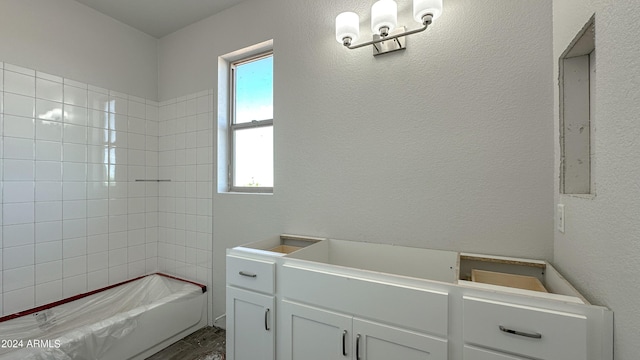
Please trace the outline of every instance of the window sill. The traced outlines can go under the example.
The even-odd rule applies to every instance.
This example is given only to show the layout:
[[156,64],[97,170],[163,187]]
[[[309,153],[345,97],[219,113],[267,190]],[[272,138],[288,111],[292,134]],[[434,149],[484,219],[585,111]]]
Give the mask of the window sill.
[[252,191],[235,191],[231,190],[233,191],[221,191],[217,193],[220,194],[239,195],[273,195],[273,191],[266,192]]

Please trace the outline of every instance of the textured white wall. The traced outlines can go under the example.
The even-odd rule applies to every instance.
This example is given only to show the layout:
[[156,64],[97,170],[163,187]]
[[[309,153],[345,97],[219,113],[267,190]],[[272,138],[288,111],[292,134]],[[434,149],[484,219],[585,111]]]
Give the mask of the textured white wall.
[[[615,313],[615,358],[619,360],[637,359],[640,348],[637,337],[640,326],[640,289],[636,280],[639,270],[640,246],[638,242],[640,231],[640,153],[637,148],[640,137],[640,124],[637,119],[640,108],[640,22],[640,1],[625,1],[568,0],[554,2],[553,9],[554,27],[554,60],[555,62],[576,34],[592,15],[596,13],[596,66],[595,125],[595,198],[586,198],[558,195],[559,164],[558,125],[558,88],[555,80],[555,141],[556,145],[555,202],[565,204],[565,234],[555,232],[554,261],[560,270],[592,302],[610,307]],[[557,67],[553,78],[557,80]]]
[[[410,37],[407,51],[374,59],[369,48],[349,52],[334,40],[334,17],[342,11],[355,10],[361,14],[363,39],[369,37],[369,3],[355,0],[337,1],[260,0],[248,1],[159,40],[159,94],[161,101],[208,88],[217,83],[216,65],[218,56],[273,38],[275,53],[275,190],[273,195],[215,194],[214,198],[214,316],[224,312],[224,249],[284,232],[366,241],[550,259],[552,255],[553,157],[551,30],[551,0],[445,0],[445,13],[428,32]],[[400,0],[401,24],[418,27],[409,17],[411,1]]]
[[0,5],[0,60],[98,86],[153,100],[157,100],[157,39],[152,37],[72,0],[1,0]]

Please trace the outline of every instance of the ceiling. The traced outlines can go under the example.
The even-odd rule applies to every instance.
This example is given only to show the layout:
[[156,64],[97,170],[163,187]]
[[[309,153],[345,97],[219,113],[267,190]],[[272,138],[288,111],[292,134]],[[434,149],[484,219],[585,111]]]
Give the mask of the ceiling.
[[233,6],[244,0],[75,0],[119,21],[142,31],[156,38],[160,38],[182,28]]

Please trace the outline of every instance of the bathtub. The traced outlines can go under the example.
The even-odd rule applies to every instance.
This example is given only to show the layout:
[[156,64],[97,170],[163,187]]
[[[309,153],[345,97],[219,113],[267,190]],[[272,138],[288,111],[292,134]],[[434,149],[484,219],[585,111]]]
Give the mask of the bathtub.
[[0,359],[40,359],[44,360],[97,359],[106,360],[143,359],[187,335],[206,325],[207,319],[205,286],[161,274],[152,274],[26,311],[0,318]]

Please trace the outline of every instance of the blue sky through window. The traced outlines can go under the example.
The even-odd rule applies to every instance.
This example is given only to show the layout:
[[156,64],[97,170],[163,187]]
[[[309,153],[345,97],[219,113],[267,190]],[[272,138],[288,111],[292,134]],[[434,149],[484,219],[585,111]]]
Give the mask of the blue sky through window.
[[[235,75],[235,123],[238,124],[273,119],[273,55],[236,66]],[[252,128],[234,131],[234,161],[235,165],[233,185],[243,187],[273,187],[273,126]]]
[[236,96],[235,101],[236,119],[235,123],[241,123],[250,122],[253,120],[264,120],[273,118],[273,56],[264,58],[237,66],[236,71]]

